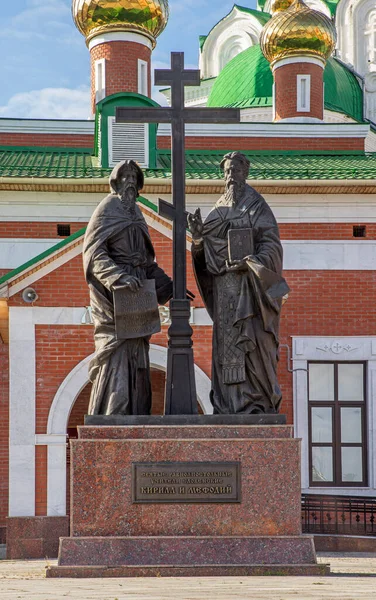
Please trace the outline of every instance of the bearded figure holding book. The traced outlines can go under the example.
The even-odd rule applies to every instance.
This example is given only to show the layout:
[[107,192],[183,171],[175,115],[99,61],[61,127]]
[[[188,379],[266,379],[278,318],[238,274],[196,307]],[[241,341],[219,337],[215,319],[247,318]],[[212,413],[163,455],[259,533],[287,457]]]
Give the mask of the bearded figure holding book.
[[280,313],[283,296],[290,290],[282,276],[282,260],[283,256],[278,227],[272,211],[262,196],[246,183],[250,164],[247,158],[239,152],[232,152],[223,158],[221,165],[225,180],[225,193],[218,201],[203,224],[199,208],[193,215],[188,215],[189,227],[193,237],[192,250],[193,263],[198,286],[207,309],[213,321],[213,347],[211,400],[215,414],[244,414],[279,413],[281,394],[277,379],[278,339]]
[[99,414],[142,415],[151,413],[151,391],[149,361],[149,341],[151,334],[160,330],[158,304],[165,304],[172,296],[172,281],[155,261],[155,254],[145,219],[136,201],[144,182],[143,172],[134,161],[124,161],[115,167],[110,177],[111,193],[98,205],[89,222],[84,241],[83,255],[85,276],[89,286],[96,352],[89,366],[89,377],[93,384],[88,413],[92,415]]

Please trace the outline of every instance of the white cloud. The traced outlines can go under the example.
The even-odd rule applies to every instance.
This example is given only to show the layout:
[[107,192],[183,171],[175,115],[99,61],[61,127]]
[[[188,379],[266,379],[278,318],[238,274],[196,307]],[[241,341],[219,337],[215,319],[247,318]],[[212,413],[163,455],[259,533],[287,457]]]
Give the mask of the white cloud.
[[35,118],[68,119],[87,119],[90,115],[90,88],[83,86],[76,89],[60,88],[48,88],[26,92],[19,93],[10,98],[8,102],[5,106],[0,106],[0,117]]

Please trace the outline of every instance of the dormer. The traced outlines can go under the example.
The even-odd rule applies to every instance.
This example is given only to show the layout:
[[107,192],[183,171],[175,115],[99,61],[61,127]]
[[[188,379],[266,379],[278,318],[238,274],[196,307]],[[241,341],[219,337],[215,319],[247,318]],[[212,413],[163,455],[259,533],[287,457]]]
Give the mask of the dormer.
[[156,146],[157,124],[131,123],[115,123],[116,107],[159,107],[157,103],[144,95],[127,92],[109,95],[99,102],[96,107],[95,130],[95,156],[97,157],[99,166],[106,168],[111,168],[121,161],[127,159],[133,159],[143,168],[156,168]]

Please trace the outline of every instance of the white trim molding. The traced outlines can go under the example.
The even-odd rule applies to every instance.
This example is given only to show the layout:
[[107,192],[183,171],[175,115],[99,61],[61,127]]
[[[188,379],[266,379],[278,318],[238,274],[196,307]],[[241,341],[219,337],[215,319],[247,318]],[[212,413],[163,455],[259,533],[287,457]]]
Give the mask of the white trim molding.
[[[369,124],[349,123],[327,123],[323,122],[315,123],[286,123],[282,122],[266,123],[254,122],[242,122],[234,125],[220,124],[192,124],[188,123],[186,126],[186,136],[189,137],[244,137],[246,138],[257,137],[316,138],[366,138],[370,129]],[[171,135],[171,124],[160,124],[158,128],[158,137],[165,137]]]
[[[293,379],[293,396],[295,436],[302,439],[302,455],[301,476],[303,493],[331,494],[342,495],[347,494],[373,496],[376,491],[376,462],[375,445],[376,423],[376,337],[361,336],[357,337],[347,337],[335,336],[319,337],[313,336],[311,337],[292,337]],[[367,393],[368,473],[369,487],[324,487],[309,487],[309,456],[308,433],[308,397],[307,370],[309,361],[367,361]]]
[[106,61],[105,57],[95,61],[94,65],[95,79],[95,98],[97,104],[99,102],[106,97]]
[[29,119],[24,119],[0,118],[0,133],[31,134],[52,134],[56,135],[60,134],[79,135],[94,135],[95,124],[93,120],[81,120]]
[[102,33],[94,37],[89,41],[88,46],[89,50],[91,50],[95,47],[101,44],[120,41],[123,42],[131,42],[140,44],[145,46],[151,50],[153,49],[153,44],[150,38],[143,34],[129,31],[128,32],[114,31],[112,32]]
[[311,75],[299,74],[297,77],[297,112],[310,112],[311,108]]
[[148,62],[141,59],[138,59],[138,93],[145,96],[148,96]]
[[11,307],[9,311],[9,358],[10,362],[9,383],[9,513],[10,517],[35,515],[35,427],[36,405],[35,390],[36,386],[35,363],[35,335],[32,309],[26,309]]
[[14,269],[25,263],[32,258],[51,248],[62,240],[62,238],[49,239],[35,238],[2,238],[0,241],[0,269]]
[[281,67],[292,64],[301,64],[303,69],[305,64],[313,64],[318,66],[324,69],[325,67],[325,60],[317,57],[312,57],[301,55],[303,56],[295,56],[281,59],[271,65],[273,71],[278,68]]
[[282,243],[284,251],[284,270],[341,270],[348,271],[365,270],[374,271],[376,268],[376,241],[364,239],[360,241],[355,240],[329,240],[325,241],[317,240],[284,240]]

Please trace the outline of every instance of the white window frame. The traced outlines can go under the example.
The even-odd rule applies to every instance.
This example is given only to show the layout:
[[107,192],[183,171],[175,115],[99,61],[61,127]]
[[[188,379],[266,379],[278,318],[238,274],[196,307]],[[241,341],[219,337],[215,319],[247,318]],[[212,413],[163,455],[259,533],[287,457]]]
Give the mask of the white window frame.
[[305,74],[307,75],[297,75],[297,112],[310,112],[311,79],[311,75]]
[[102,58],[103,59],[96,60],[94,65],[95,73],[95,98],[97,104],[99,102],[106,97],[106,59]]
[[[361,336],[357,337],[319,337],[314,336],[310,337],[292,337],[293,359],[293,389],[294,423],[295,437],[302,439],[301,449],[302,453],[301,471],[302,493],[346,495],[374,496],[376,489],[376,459],[375,448],[376,426],[376,337]],[[307,370],[309,361],[366,361],[367,380],[366,385],[367,411],[368,481],[368,487],[334,487],[327,487],[309,486],[309,448],[308,415],[308,385]]]
[[149,96],[148,83],[148,64],[145,60],[138,59],[138,93],[145,96]]

